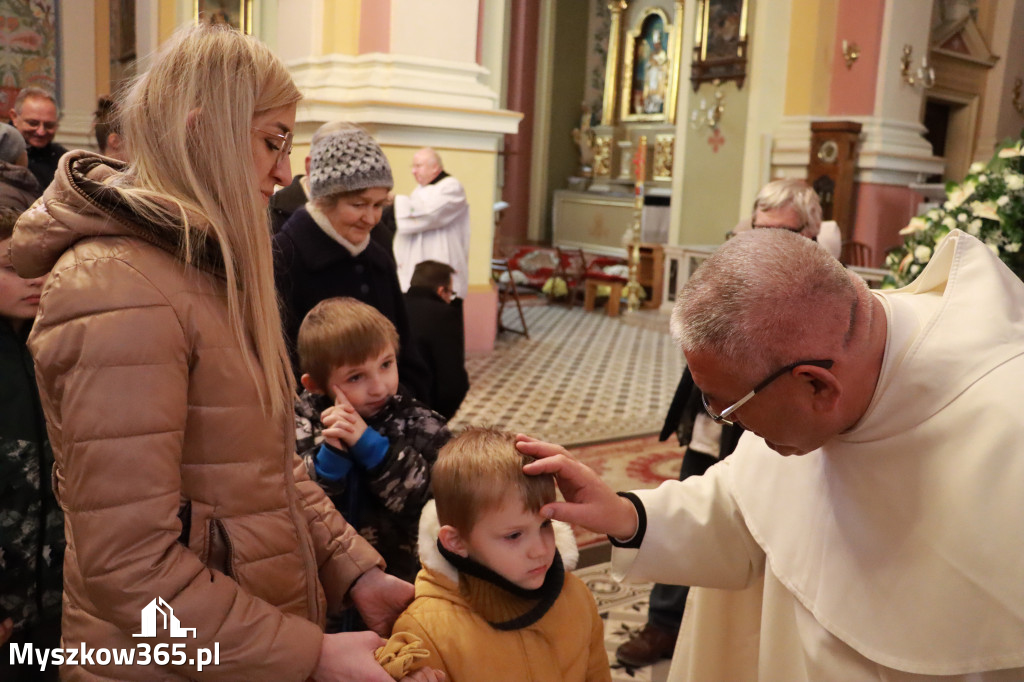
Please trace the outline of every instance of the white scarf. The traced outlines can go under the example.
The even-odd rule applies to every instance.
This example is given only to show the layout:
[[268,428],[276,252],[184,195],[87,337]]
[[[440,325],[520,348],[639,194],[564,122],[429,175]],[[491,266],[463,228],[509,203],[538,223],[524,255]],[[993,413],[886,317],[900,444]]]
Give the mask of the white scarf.
[[354,244],[341,236],[324,213],[311,201],[305,205],[307,211],[311,217],[322,230],[326,234],[346,249],[354,257],[360,255],[370,244],[370,235],[360,244]]

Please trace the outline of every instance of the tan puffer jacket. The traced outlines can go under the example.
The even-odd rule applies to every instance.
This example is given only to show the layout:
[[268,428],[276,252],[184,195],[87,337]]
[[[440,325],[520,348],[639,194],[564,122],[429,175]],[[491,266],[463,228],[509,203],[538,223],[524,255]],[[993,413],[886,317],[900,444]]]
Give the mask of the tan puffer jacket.
[[[79,665],[62,669],[65,679],[164,679],[303,680],[314,670],[319,654],[326,609],[339,609],[353,580],[374,565],[384,565],[378,554],[343,521],[316,484],[310,482],[294,453],[294,429],[289,415],[274,423],[265,416],[229,326],[218,248],[197,244],[196,268],[181,262],[175,229],[136,222],[106,182],[115,172],[94,155],[79,151],[67,156],[44,197],[17,225],[11,256],[23,276],[36,276],[52,268],[30,342],[55,459],[55,491],[64,511],[67,540],[63,618],[64,648],[120,649],[184,643],[185,665]],[[141,611],[158,596],[167,602],[183,628],[196,628],[194,637],[174,639],[159,625],[156,638],[141,638]],[[196,671],[197,648],[215,648],[220,652],[220,665]]]

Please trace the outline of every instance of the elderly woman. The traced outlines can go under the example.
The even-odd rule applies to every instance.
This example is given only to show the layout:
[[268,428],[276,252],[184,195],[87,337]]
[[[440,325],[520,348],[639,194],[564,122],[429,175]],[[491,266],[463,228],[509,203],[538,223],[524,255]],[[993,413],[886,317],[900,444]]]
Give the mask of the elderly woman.
[[770,182],[761,189],[754,202],[751,226],[753,229],[764,228],[781,228],[793,231],[818,242],[835,257],[839,259],[841,248],[841,236],[837,224],[833,221],[822,222],[822,209],[818,195],[811,187],[801,180],[793,179],[783,179]]
[[396,326],[400,339],[398,363],[401,383],[422,401],[429,396],[430,372],[415,349],[393,256],[369,236],[379,223],[393,184],[391,168],[380,146],[361,128],[342,121],[323,125],[313,137],[310,154],[309,179],[310,202],[293,214],[274,237],[274,266],[276,283],[282,306],[282,317],[294,370],[298,370],[295,345],[299,327],[305,315],[321,300],[341,296],[355,298],[377,309]]
[[[294,392],[274,297],[266,201],[276,185],[289,183],[288,155],[300,94],[283,64],[261,42],[232,30],[193,26],[177,33],[132,87],[121,110],[131,161],[128,166],[82,150],[65,155],[52,186],[16,226],[11,260],[21,277],[38,277],[52,269],[29,342],[56,462],[53,473],[56,496],[65,513],[66,538],[62,640],[65,650],[136,651],[132,666],[85,656],[61,666],[61,677],[72,680],[210,678],[256,680],[391,680],[373,656],[384,640],[372,632],[324,635],[326,615],[354,602],[368,623],[385,633],[412,594],[412,586],[384,573],[381,557],[347,524],[296,460],[292,411]],[[170,614],[192,636],[179,639],[165,627]],[[220,652],[217,666],[199,670],[212,650]]]

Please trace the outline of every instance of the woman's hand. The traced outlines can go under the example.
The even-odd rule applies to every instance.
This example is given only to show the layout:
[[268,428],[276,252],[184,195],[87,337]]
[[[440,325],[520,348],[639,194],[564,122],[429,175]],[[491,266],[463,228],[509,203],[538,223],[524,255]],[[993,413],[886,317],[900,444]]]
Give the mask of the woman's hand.
[[628,540],[634,536],[638,528],[638,519],[632,503],[616,494],[594,471],[576,459],[562,446],[544,442],[519,433],[516,438],[516,446],[519,451],[537,459],[522,468],[527,475],[553,474],[566,502],[551,502],[541,509],[541,513],[548,517],[586,528],[594,532],[607,534],[617,539]]
[[376,660],[374,652],[387,641],[373,632],[363,631],[358,632],[324,635],[322,642],[320,656],[311,679],[321,682],[351,681],[366,682],[393,682],[391,677]]
[[414,588],[412,584],[384,572],[378,567],[374,567],[362,575],[350,590],[349,595],[367,626],[384,636],[390,636],[394,623],[414,597]]

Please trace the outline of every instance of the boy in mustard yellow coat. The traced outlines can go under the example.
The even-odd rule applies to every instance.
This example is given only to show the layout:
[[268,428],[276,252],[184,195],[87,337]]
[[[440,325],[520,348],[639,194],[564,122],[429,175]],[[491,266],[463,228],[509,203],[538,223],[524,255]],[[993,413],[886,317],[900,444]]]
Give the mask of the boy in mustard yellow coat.
[[471,428],[442,448],[431,478],[435,500],[425,507],[420,521],[419,552],[423,567],[416,579],[416,598],[395,624],[394,633],[410,633],[431,654],[422,663],[447,674],[451,682],[485,679],[496,682],[594,682],[610,680],[610,670],[603,639],[603,624],[588,588],[569,571],[575,566],[578,554],[570,527],[540,516],[539,509],[556,498],[552,477],[524,475],[521,467],[530,460],[515,449],[515,435],[489,429]]

